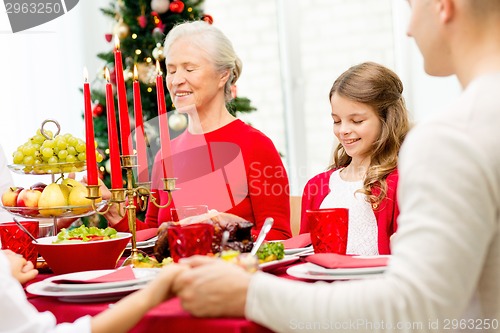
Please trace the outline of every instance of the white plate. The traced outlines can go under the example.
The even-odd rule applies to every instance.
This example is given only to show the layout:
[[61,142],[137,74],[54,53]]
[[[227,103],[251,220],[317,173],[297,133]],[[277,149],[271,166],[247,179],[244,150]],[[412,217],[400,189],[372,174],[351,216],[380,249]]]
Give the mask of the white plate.
[[295,261],[299,259],[299,257],[291,255],[285,255],[283,259],[279,260],[272,261],[261,264],[259,264],[259,268],[263,271],[268,271],[275,268],[282,266]]
[[[136,247],[139,248],[143,248],[150,247],[155,245],[157,240],[158,240],[158,236],[156,236],[152,238],[144,241],[138,242],[136,242]],[[131,249],[132,247],[131,243],[129,242],[126,246],[125,250],[126,249]]]
[[343,275],[348,274],[352,275],[357,274],[373,274],[382,273],[386,270],[386,266],[371,267],[347,268],[335,268],[331,269],[327,268],[311,263],[307,268],[310,274],[317,275]]
[[40,281],[27,286],[26,291],[32,294],[41,296],[56,297],[60,300],[66,302],[98,302],[114,300],[139,289],[143,288],[145,284],[138,284],[119,288],[92,290],[70,291],[52,291],[44,281]]
[[44,280],[51,291],[74,291],[89,290],[108,289],[119,288],[133,285],[144,284],[148,282],[154,278],[159,271],[156,269],[144,269],[134,268],[133,271],[137,279],[113,282],[72,284],[62,284],[54,283],[53,280],[66,279],[72,279],[83,280],[90,279],[114,272],[116,270],[100,270],[79,272],[60,275],[51,277]]
[[[43,287],[43,293],[48,293],[51,295],[41,295],[44,296],[62,296],[60,295],[67,296],[65,292],[76,292],[79,297],[80,292],[90,292],[95,293],[102,290],[109,291],[131,286],[135,287],[143,285],[154,278],[159,271],[155,269],[137,268],[133,269],[136,279],[132,280],[111,282],[96,283],[66,284],[52,282],[52,281],[62,279],[71,279],[86,280],[96,278],[100,276],[114,272],[116,270],[112,269],[79,272],[53,276],[44,280],[39,282]],[[33,294],[37,293],[27,290]],[[73,294],[68,296],[74,296]]]
[[306,264],[296,265],[287,269],[287,274],[294,277],[313,280],[327,280],[325,281],[337,280],[360,279],[378,277],[385,271],[385,267],[354,268],[350,269],[329,269],[310,263],[304,263]]
[[285,255],[290,255],[297,254],[297,253],[305,251],[309,249],[312,251],[312,246],[306,246],[308,247],[297,248],[285,249],[284,251]]
[[[284,251],[285,255],[291,255],[304,251],[308,249],[311,249],[312,251],[312,245],[309,245],[309,246],[298,248],[294,248],[286,249],[285,247]],[[267,242],[285,242],[282,240],[271,240]]]

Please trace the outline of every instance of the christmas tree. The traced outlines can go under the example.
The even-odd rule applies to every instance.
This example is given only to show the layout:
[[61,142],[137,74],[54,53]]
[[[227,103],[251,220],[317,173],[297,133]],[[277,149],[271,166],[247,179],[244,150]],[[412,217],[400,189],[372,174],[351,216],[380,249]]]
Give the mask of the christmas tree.
[[[162,44],[167,32],[180,22],[195,20],[203,20],[213,24],[213,18],[202,11],[203,0],[151,0],[112,0],[107,7],[100,9],[104,14],[114,20],[114,29],[105,35],[106,40],[111,43],[109,51],[96,55],[104,61],[103,74],[105,66],[111,70],[111,82],[115,84],[114,59],[113,51],[116,44],[115,38],[119,38],[119,45],[123,56],[124,72],[129,109],[129,117],[133,116],[133,99],[132,86],[134,64],[138,69],[138,79],[141,89],[142,107],[144,123],[151,121],[154,125],[158,112],[156,97],[156,61],[158,60],[162,68],[162,72],[165,73],[165,64]],[[107,122],[105,108],[104,75],[98,75],[93,82],[92,99],[94,103],[93,112],[94,117],[95,137],[99,149],[104,154],[104,159],[100,164],[100,171],[105,184],[109,187],[108,154]],[[167,92],[166,100],[171,138],[176,136],[184,130],[187,124],[183,115],[172,112],[174,108],[167,90],[163,89]],[[233,99],[228,105],[228,109],[234,116],[241,112],[250,112],[254,110],[247,98],[236,96],[236,87],[234,87]],[[158,149],[158,134],[157,125],[150,128],[144,128],[150,145],[148,160],[151,165],[155,154]],[[133,118],[129,124],[134,124]]]

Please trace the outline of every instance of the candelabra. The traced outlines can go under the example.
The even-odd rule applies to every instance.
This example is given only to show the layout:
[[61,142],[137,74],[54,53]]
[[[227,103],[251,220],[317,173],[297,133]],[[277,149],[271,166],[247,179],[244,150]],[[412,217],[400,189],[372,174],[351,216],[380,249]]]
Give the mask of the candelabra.
[[172,200],[172,191],[176,190],[176,178],[163,178],[163,190],[167,192],[168,196],[168,200],[166,204],[162,205],[156,201],[150,182],[134,183],[133,169],[137,167],[137,155],[121,155],[122,168],[126,170],[126,188],[116,189],[110,189],[111,193],[111,197],[104,209],[99,210],[96,205],[96,201],[101,199],[100,189],[100,185],[87,185],[87,198],[92,200],[92,206],[95,212],[101,215],[107,214],[114,204],[122,218],[127,214],[129,229],[132,235],[131,244],[131,253],[128,258],[124,261],[123,266],[134,264],[140,258],[136,243],[136,218],[137,204],[140,210],[145,210],[148,203],[153,204],[159,208],[164,208],[169,206]]

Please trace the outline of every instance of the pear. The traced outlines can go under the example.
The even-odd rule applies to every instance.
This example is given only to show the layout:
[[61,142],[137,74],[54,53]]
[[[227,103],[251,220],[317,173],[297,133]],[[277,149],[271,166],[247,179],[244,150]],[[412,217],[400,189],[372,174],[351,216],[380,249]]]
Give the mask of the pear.
[[[73,209],[73,213],[78,214],[83,214],[89,211],[89,208],[92,204],[92,200],[87,198],[88,192],[86,186],[80,185],[72,188],[68,198],[68,204],[71,206],[86,206],[88,207],[76,208]],[[101,201],[101,198],[99,198],[94,201],[97,203]]]
[[38,202],[38,206],[40,210],[40,214],[47,217],[54,216],[58,216],[64,213],[65,209],[60,208],[54,209],[49,209],[55,207],[62,207],[67,206],[68,202],[68,196],[65,194],[66,190],[59,184],[55,183],[51,183],[45,187],[41,194]]
[[70,193],[72,189],[71,187],[63,184],[59,184],[59,186],[63,194],[66,199],[66,202],[68,202],[68,200]]
[[73,188],[79,186],[83,186],[83,184],[76,180],[71,178],[66,178],[60,183],[63,185],[65,185],[71,188]]

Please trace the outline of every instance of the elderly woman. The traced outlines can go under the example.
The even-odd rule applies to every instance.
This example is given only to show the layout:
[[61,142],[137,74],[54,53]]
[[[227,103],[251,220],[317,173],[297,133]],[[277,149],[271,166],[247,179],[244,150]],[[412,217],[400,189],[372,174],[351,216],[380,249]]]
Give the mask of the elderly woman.
[[[152,189],[162,189],[161,177],[176,177],[179,190],[173,191],[173,203],[163,209],[149,203],[145,222],[137,222],[137,229],[156,227],[163,222],[172,220],[170,209],[176,206],[196,205],[205,204],[211,209],[236,215],[254,224],[253,234],[258,233],[266,217],[273,217],[275,222],[273,228],[268,235],[268,239],[285,239],[290,237],[288,178],[278,152],[270,139],[261,132],[236,118],[228,112],[226,104],[231,98],[231,88],[240,76],[242,65],[229,40],[219,29],[203,21],[182,23],[173,28],[165,38],[166,72],[167,87],[177,111],[188,115],[189,125],[185,132],[171,142],[172,158],[165,162],[173,165],[173,175],[166,175],[162,167],[161,154],[156,156],[152,174]],[[107,214],[109,224],[119,230],[128,230],[126,218],[121,219],[115,215]],[[159,203],[165,205],[168,201],[167,192],[157,190],[154,195]]]

